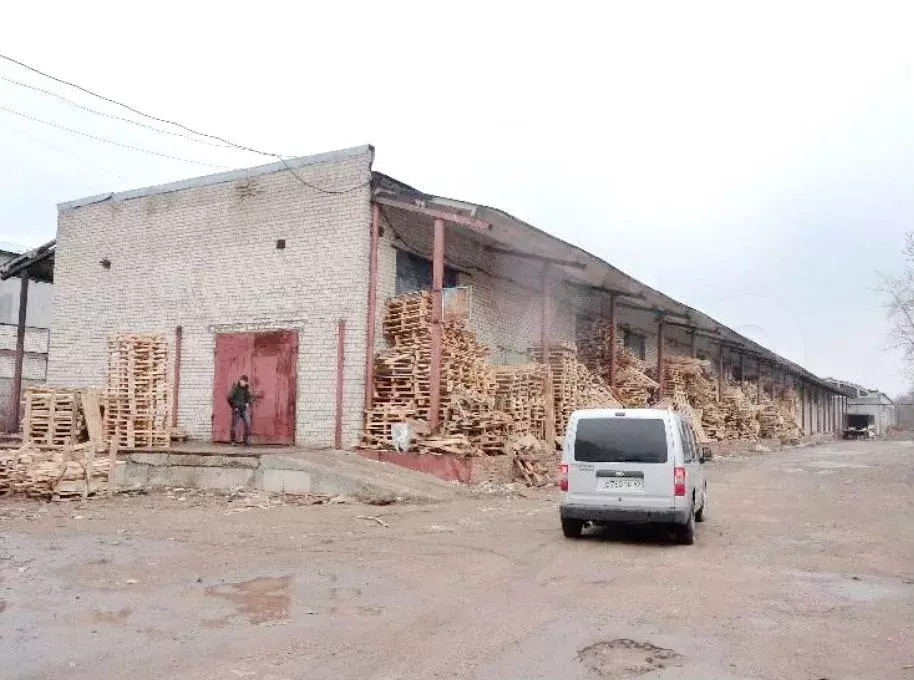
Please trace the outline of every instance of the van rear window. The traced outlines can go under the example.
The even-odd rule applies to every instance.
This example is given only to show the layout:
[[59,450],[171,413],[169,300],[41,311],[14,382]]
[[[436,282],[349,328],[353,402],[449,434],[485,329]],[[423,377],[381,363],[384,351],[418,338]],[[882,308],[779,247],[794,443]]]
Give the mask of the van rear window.
[[620,417],[616,418],[587,418],[579,420],[577,424],[574,451],[575,461],[596,462],[666,463],[667,459],[667,439],[664,421],[659,419],[631,418]]

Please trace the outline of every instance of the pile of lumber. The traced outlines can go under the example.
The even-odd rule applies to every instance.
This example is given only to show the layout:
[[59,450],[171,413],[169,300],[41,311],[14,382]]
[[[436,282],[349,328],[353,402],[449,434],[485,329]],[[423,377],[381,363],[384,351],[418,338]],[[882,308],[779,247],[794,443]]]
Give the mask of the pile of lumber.
[[16,450],[0,451],[0,495],[8,493],[24,495],[33,498],[49,500],[59,500],[78,497],[85,498],[97,495],[109,488],[111,473],[116,463],[106,456],[96,456],[96,447],[88,442],[82,444],[48,447],[42,447],[29,443]]
[[494,366],[495,386],[495,409],[508,415],[512,420],[510,430],[512,434],[519,435],[531,434],[538,439],[543,439],[545,435],[546,406],[545,402],[547,370],[542,363],[527,363],[525,364],[498,365]]
[[685,400],[694,414],[692,423],[698,437],[704,442],[723,439],[725,435],[725,427],[724,416],[718,401],[716,380],[712,375],[710,361],[680,355],[671,355],[664,358],[666,387],[667,393],[680,400]]
[[577,408],[621,408],[621,403],[616,398],[607,383],[581,363],[577,368]]
[[511,435],[505,443],[505,451],[512,459],[513,479],[528,486],[543,486],[555,482],[558,461],[554,449],[541,440],[530,434],[521,436]]
[[73,444],[77,442],[83,428],[83,422],[80,404],[80,391],[73,389],[59,389],[43,387],[30,387],[25,390],[25,407],[23,413],[22,430],[24,443],[33,443],[51,446]]
[[167,368],[167,341],[164,335],[124,333],[108,339],[108,380],[105,396],[105,423],[108,440],[115,439],[119,448],[158,448],[170,446],[170,431],[171,421],[169,414]]
[[767,399],[763,399],[758,411],[759,435],[760,439],[781,439],[786,433],[786,424],[782,414],[775,404],[771,401]]
[[[504,443],[512,425],[512,419],[506,414],[494,408],[494,388],[484,393],[460,386],[451,391],[448,396],[448,405],[441,427],[441,433],[446,434],[466,436],[485,455],[500,455],[504,453]],[[420,451],[424,443],[420,442]]]
[[555,432],[557,437],[563,437],[569,419],[574,410],[578,407],[578,363],[576,346],[572,343],[559,343],[549,346],[544,358],[542,348],[530,348],[529,353],[534,362],[548,365],[551,374],[553,392]]
[[607,319],[595,319],[591,324],[580,329],[577,335],[578,359],[604,381],[609,383],[609,369],[612,353],[619,350],[622,346],[621,341],[621,333],[617,333],[616,348],[612,347],[611,326]]
[[614,384],[610,385],[614,398],[627,408],[639,408],[647,406],[653,393],[659,386],[657,382],[647,375],[645,363],[622,344],[622,333],[617,333],[615,346],[613,346],[608,319],[597,319],[589,327],[585,327],[578,335],[578,359],[603,382],[609,386],[609,369],[611,357],[615,356],[615,377]]
[[645,362],[638,358],[627,348],[621,345],[616,347],[616,367],[615,384],[613,385],[614,393],[622,404],[627,408],[644,408],[649,402],[653,392],[659,388],[659,384],[647,375]]
[[[605,381],[584,364],[578,361],[576,345],[569,343],[559,343],[549,347],[545,363],[549,369],[552,384],[554,417],[554,431],[557,439],[561,439],[564,435],[569,419],[574,410],[581,408],[617,408],[621,406],[621,401]],[[543,363],[542,350],[538,348],[531,348],[528,353],[535,362]]]
[[495,409],[496,381],[495,372],[488,362],[490,352],[466,326],[463,319],[451,319],[442,323],[439,432],[428,432],[427,424],[430,416],[431,326],[432,297],[428,291],[393,297],[387,301],[381,329],[390,347],[375,356],[374,405],[366,414],[363,445],[370,448],[386,449],[391,447],[391,425],[414,420],[412,450],[428,453],[460,452],[464,455],[503,454],[504,439],[511,426],[511,417]]
[[776,400],[776,404],[784,420],[784,431],[781,438],[790,442],[798,441],[802,436],[801,420],[799,414],[797,393],[793,387],[784,387]]
[[759,433],[758,408],[747,395],[739,384],[728,381],[723,388],[723,398],[720,404],[724,414],[727,439],[736,439],[753,441],[758,439]]

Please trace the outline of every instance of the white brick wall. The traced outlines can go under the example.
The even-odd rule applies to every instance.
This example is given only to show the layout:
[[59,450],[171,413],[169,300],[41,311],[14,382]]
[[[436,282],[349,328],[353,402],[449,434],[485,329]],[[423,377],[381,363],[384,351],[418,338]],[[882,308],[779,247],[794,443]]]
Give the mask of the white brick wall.
[[[446,231],[445,261],[447,265],[458,270],[458,285],[472,287],[471,326],[480,341],[492,348],[492,363],[511,363],[525,360],[527,348],[539,346],[541,339],[541,264],[488,252],[482,244],[464,235],[460,229],[448,227]],[[429,225],[398,218],[390,211],[385,211],[382,221],[384,232],[379,245],[378,310],[378,346],[384,346],[380,326],[384,302],[395,294],[396,252],[400,249],[431,259],[434,232]],[[572,292],[565,287],[556,283],[552,311],[551,342],[575,342],[575,312],[569,303]],[[386,219],[393,221],[393,229]]]
[[[362,422],[370,212],[368,186],[336,196],[305,187],[286,170],[257,175],[248,178],[72,208],[62,205],[58,223],[54,307],[48,374],[49,384],[75,386],[104,385],[106,337],[118,331],[164,331],[173,342],[176,325],[184,326],[179,421],[195,439],[211,437],[214,341],[215,333],[288,328],[299,329],[299,348],[296,441],[304,446],[332,446],[334,429],[337,319],[346,319],[344,441],[348,446],[357,443]],[[366,147],[295,169],[306,182],[328,189],[344,189],[370,181],[371,151]],[[285,251],[274,248],[279,238],[287,239]],[[112,262],[108,271],[99,264],[104,257]]]

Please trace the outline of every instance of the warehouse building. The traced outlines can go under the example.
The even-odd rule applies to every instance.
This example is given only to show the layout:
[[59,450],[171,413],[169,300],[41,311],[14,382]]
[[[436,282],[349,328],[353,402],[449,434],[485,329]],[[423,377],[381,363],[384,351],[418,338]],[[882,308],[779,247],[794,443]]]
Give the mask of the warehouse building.
[[595,256],[497,209],[430,195],[373,170],[374,149],[364,146],[132,191],[102,195],[60,204],[55,269],[55,298],[48,371],[50,385],[97,386],[105,383],[107,337],[121,331],[157,331],[169,336],[175,422],[193,439],[226,441],[229,417],[225,394],[240,374],[251,374],[255,389],[254,428],[256,442],[346,448],[359,445],[365,409],[372,404],[373,351],[383,347],[381,317],[384,300],[399,293],[432,288],[462,291],[461,303],[477,338],[491,349],[493,363],[526,362],[530,348],[575,340],[592,319],[607,319],[620,341],[652,366],[673,352],[709,359],[720,379],[755,380],[761,392],[794,386],[805,435],[836,432],[843,406],[835,387],[711,318],[643,284]]
[[884,437],[890,429],[899,426],[899,420],[896,405],[890,397],[878,389],[867,388],[855,383],[826,378],[826,380],[843,394],[842,398],[846,400],[845,415],[857,415],[872,416],[877,436]]

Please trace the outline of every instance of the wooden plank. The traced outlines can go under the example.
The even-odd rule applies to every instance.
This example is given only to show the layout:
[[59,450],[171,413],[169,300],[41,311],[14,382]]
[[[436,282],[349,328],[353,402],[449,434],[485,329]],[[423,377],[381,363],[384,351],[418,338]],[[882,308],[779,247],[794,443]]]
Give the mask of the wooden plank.
[[117,462],[118,441],[120,437],[120,431],[116,430],[114,438],[112,436],[109,446],[109,465],[107,483],[107,497],[113,497],[113,483],[115,470]]
[[90,442],[99,450],[103,447],[105,438],[102,415],[101,414],[101,399],[98,390],[93,389],[89,389],[82,395],[82,406]]

